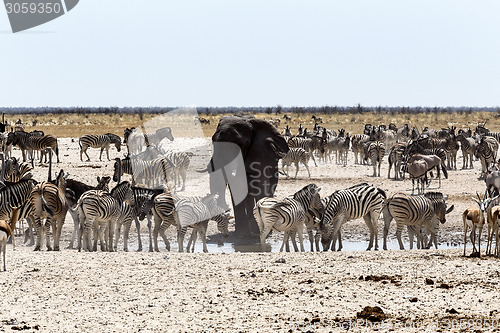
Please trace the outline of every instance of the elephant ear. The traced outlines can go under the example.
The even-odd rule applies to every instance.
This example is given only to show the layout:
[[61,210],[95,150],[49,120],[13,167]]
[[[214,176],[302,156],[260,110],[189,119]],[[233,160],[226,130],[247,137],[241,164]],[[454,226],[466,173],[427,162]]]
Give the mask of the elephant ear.
[[266,143],[273,152],[276,157],[276,159],[280,159],[284,157],[287,153],[289,150],[289,148],[284,138],[280,137],[272,138],[270,137],[266,139]]

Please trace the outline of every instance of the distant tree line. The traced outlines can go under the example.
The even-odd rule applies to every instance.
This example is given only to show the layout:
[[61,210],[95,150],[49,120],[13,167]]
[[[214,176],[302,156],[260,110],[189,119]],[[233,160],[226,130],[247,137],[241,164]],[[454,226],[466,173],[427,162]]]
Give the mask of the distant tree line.
[[[393,114],[420,113],[469,113],[482,111],[483,112],[495,112],[500,113],[500,107],[467,107],[463,106],[459,107],[411,107],[399,106],[395,107],[383,106],[362,106],[359,104],[355,106],[330,106],[302,107],[298,106],[286,107],[280,105],[269,107],[196,107],[198,113],[208,115],[212,114],[251,113],[280,114],[284,113],[307,114],[347,114],[376,112]],[[33,107],[29,108],[25,107],[0,107],[0,111],[9,114],[23,114],[44,113],[63,114],[67,113],[86,114],[90,113],[111,114],[161,114],[178,109],[180,107],[120,107],[113,106],[109,107]]]

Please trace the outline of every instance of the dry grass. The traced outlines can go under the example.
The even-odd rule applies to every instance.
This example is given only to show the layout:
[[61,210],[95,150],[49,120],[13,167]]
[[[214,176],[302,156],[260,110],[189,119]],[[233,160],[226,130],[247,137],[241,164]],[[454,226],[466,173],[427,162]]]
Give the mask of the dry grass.
[[[199,127],[195,127],[193,117],[188,115],[180,115],[163,117],[156,114],[81,114],[73,114],[37,114],[7,115],[6,119],[12,124],[19,118],[27,125],[25,130],[30,131],[36,129],[61,137],[79,137],[85,134],[100,134],[110,132],[123,136],[123,130],[128,127],[136,127],[145,125],[146,132],[164,126],[171,126],[175,137],[191,137],[202,136]],[[459,128],[475,128],[478,123],[488,120],[487,127],[494,131],[500,131],[500,120],[492,113],[482,112],[464,113],[444,113],[396,114],[368,112],[370,113],[330,114],[316,114],[324,120],[323,126],[330,129],[338,129],[343,128],[350,133],[362,133],[364,123],[379,124],[388,124],[392,122],[400,126],[407,123],[411,126],[437,128],[452,126]],[[293,132],[297,132],[297,127],[301,124],[308,129],[312,129],[314,124],[310,114],[290,114],[292,118],[291,126]],[[202,125],[204,136],[211,136],[214,132],[219,121],[223,114],[202,116],[210,120],[210,125]],[[280,132],[285,125],[282,115],[271,115],[262,113],[254,116],[263,119],[281,119]],[[38,122],[36,126],[31,126],[34,120]]]

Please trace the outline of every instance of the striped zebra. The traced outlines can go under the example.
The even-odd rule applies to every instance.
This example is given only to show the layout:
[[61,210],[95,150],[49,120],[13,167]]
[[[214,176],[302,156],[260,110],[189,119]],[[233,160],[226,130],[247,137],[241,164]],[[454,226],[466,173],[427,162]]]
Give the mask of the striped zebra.
[[399,142],[392,146],[389,153],[388,158],[388,165],[389,163],[388,172],[388,179],[390,179],[390,173],[393,166],[394,166],[395,180],[399,180],[400,177],[404,179],[404,173],[401,169],[402,163],[404,159],[404,154],[407,147],[407,143]]
[[478,144],[474,153],[475,157],[480,159],[482,168],[481,179],[484,178],[491,165],[491,163],[495,162],[499,145],[498,141],[494,137],[486,136],[482,136]]
[[[29,199],[33,207],[34,224],[37,232],[37,241],[35,247],[35,251],[41,250],[42,242],[42,237],[45,230],[46,236],[46,244],[48,252],[53,250],[50,244],[49,230],[52,225],[52,233],[54,240],[54,251],[60,251],[60,245],[59,245],[62,228],[68,208],[66,197],[66,176],[61,169],[54,183],[48,181],[37,184],[33,189],[29,197]],[[45,228],[43,227],[41,219],[44,212],[46,216]]]
[[142,151],[143,146],[158,145],[162,140],[166,138],[173,142],[174,139],[170,126],[159,129],[152,133],[146,133],[138,132],[135,128],[129,129],[127,128],[124,132],[124,140],[127,145],[129,153],[133,154],[138,153]]
[[59,156],[59,151],[58,146],[57,137],[52,135],[38,136],[29,135],[27,142],[27,149],[30,155],[31,155],[31,159],[34,159],[33,151],[40,151],[40,163],[42,163],[42,160],[45,156],[45,163],[47,163],[47,148],[52,149],[55,153],[57,157],[57,163],[60,163]]
[[[364,144],[368,142],[369,140],[369,136],[364,134],[356,134],[354,135],[353,135],[351,140],[352,144],[352,150],[354,154],[355,159],[354,163],[359,164],[364,163],[365,159],[364,156]],[[359,160],[358,158],[359,155]]]
[[477,134],[481,136],[485,136],[494,137],[499,143],[500,141],[500,132],[492,132],[483,126],[480,125],[476,127],[475,132]]
[[447,166],[449,170],[453,169],[457,170],[456,161],[457,153],[459,149],[460,148],[457,140],[455,134],[451,133],[445,138],[446,142],[446,146],[445,149],[447,157],[447,161],[448,165]]
[[70,250],[74,248],[74,241],[77,235],[79,228],[80,223],[78,213],[78,211],[72,207],[76,207],[78,201],[83,194],[84,193],[90,190],[101,190],[109,192],[109,184],[111,177],[107,176],[101,177],[97,176],[97,185],[95,186],[88,185],[84,183],[70,178],[66,180],[66,187],[71,191],[71,195],[66,196],[68,202],[69,208],[69,212],[73,219],[74,225],[73,231],[70,242],[69,246]]
[[381,164],[385,155],[385,144],[380,141],[370,141],[365,144],[365,159],[370,159],[372,163],[373,169],[373,177],[380,177],[380,172]]
[[[133,195],[133,205],[131,206],[133,210],[133,216],[137,233],[138,241],[138,247],[137,251],[142,251],[142,242],[140,232],[140,228],[139,216],[141,215],[141,211],[144,204],[152,199],[156,195],[163,193],[163,189],[154,189],[136,186],[132,186],[131,188]],[[124,225],[124,251],[128,251],[128,243],[129,233],[131,222],[127,220],[127,223],[121,222],[118,226]],[[152,228],[151,221],[148,214],[147,218],[148,220],[149,242],[149,251],[152,252],[153,251],[152,242]],[[120,229],[118,228],[118,236],[120,233]],[[145,218],[141,218],[142,221]]]
[[105,149],[106,151],[107,159],[110,160],[109,156],[109,152],[110,144],[114,144],[118,152],[122,151],[121,150],[121,138],[117,135],[110,133],[100,135],[94,135],[88,134],[84,135],[79,139],[80,153],[80,158],[82,162],[84,153],[87,157],[87,161],[90,161],[90,157],[87,153],[87,148],[100,148],[100,153],[99,160],[102,161],[102,154]]
[[[159,252],[157,239],[159,234],[160,234],[168,251],[170,251],[170,243],[165,234],[166,229],[171,225],[177,226],[178,227],[178,241],[181,240],[179,244],[179,250],[182,251],[184,235],[186,234],[188,227],[180,228],[176,225],[176,222],[174,217],[175,203],[181,199],[190,201],[194,203],[199,202],[204,198],[200,196],[188,197],[183,198],[167,192],[153,196],[150,201],[144,201],[139,219],[144,219],[150,212],[153,216],[154,220],[153,238],[154,246],[154,251]],[[224,213],[213,217],[210,219],[217,222],[219,230],[224,238],[228,233],[227,229],[228,217],[218,216],[226,214]],[[197,230],[196,227],[204,227],[204,223],[197,225],[192,225],[193,231]]]
[[16,158],[12,158],[5,161],[5,172],[4,181],[13,183],[18,182],[22,179],[28,179],[32,178],[32,172],[33,168],[30,163],[24,162],[19,163]]
[[[191,226],[193,229],[189,240],[186,248],[186,252],[194,253],[196,239],[198,234],[199,234],[204,246],[203,252],[208,252],[208,249],[206,247],[206,232],[209,220],[204,220],[206,221],[199,222]],[[229,232],[228,228],[229,222],[229,214],[225,213],[221,213],[209,219],[217,223],[217,228],[221,235],[221,237],[218,242],[218,245],[223,245],[224,243],[223,238],[229,237]],[[179,232],[182,239],[187,231],[188,227],[183,227]]]
[[[346,189],[336,191],[329,196],[329,200],[320,223],[321,239],[324,252],[329,250],[335,234],[335,238],[343,224],[350,220],[354,220],[363,217],[370,231],[370,241],[367,250],[371,250],[375,240],[375,250],[378,250],[378,232],[377,223],[385,201],[386,195],[383,190],[364,183],[362,183]],[[332,246],[331,251],[336,250]]]
[[[310,252],[315,252],[313,251],[319,252],[320,248],[319,244],[321,239],[320,226],[320,222],[322,217],[324,213],[325,208],[328,202],[328,197],[326,197],[321,199],[321,204],[316,207],[310,207],[306,214],[306,219],[305,224],[310,244]],[[280,250],[281,253],[285,247],[286,252],[290,252],[288,239],[292,239],[292,243],[295,252],[299,252],[295,238],[296,231],[292,230],[284,233],[284,238]],[[340,230],[339,233],[339,252],[342,247],[340,236]],[[313,231],[315,233],[313,236]]]
[[[217,205],[218,194],[209,194],[203,198],[198,202],[194,202],[188,198],[180,199],[175,202],[174,219],[179,230],[190,226],[197,229],[201,234],[203,245],[203,252],[207,253],[208,251],[206,243],[206,227],[209,220],[215,216],[224,213],[224,210]],[[183,252],[183,239],[184,235],[182,232],[178,232],[179,252]]]
[[173,176],[176,180],[176,184],[181,184],[181,178],[182,180],[182,184],[181,191],[185,191],[185,186],[187,171],[190,164],[190,161],[193,155],[193,152],[176,152],[168,151],[163,153],[164,157],[172,163],[174,168],[174,176]]
[[348,165],[347,164],[347,155],[350,147],[350,143],[351,139],[349,135],[349,133],[342,137],[339,136],[337,144],[337,163],[341,163],[344,166]]
[[262,251],[265,249],[265,240],[267,236],[272,229],[284,232],[293,230],[298,233],[300,245],[300,251],[304,251],[303,241],[302,237],[303,229],[306,218],[306,213],[310,207],[319,207],[321,200],[319,194],[321,188],[313,184],[309,184],[297,192],[290,198],[286,198],[280,201],[275,198],[265,197],[256,202],[253,213],[259,227]]
[[464,133],[459,133],[456,137],[457,140],[460,144],[461,152],[462,150],[463,164],[462,169],[471,168],[472,170],[473,166],[473,158],[474,152],[476,149],[477,144],[475,140],[474,139],[470,137],[466,137]]
[[[285,174],[287,179],[289,179],[289,168],[290,164],[294,163],[296,168],[295,178],[296,178],[299,170],[299,162],[304,165],[308,173],[308,177],[311,178],[309,167],[308,169],[308,164],[310,156],[308,152],[301,148],[290,148],[286,155],[282,158],[282,170]],[[285,173],[285,165],[287,169]]]
[[[430,246],[433,242],[437,250],[437,236],[436,234],[438,225],[436,219],[443,223],[446,221],[446,214],[450,213],[453,209],[454,205],[448,208],[446,204],[447,197],[443,197],[442,193],[438,192],[429,192],[423,195],[411,196],[404,193],[396,193],[387,199],[383,212],[384,224],[384,251],[387,247],[386,242],[390,224],[393,218],[396,222],[397,226],[396,236],[401,250],[405,249],[401,237],[401,233],[404,225],[415,227],[414,231],[417,235],[417,244],[419,243],[424,247]],[[431,238],[428,245],[424,246],[421,231],[422,227],[425,227],[431,235]]]
[[145,184],[149,186],[161,185],[162,183],[167,184],[169,180],[173,180],[174,184],[174,189],[176,188],[175,168],[174,164],[167,158],[163,157],[154,159],[150,161],[138,159],[128,156],[123,159],[115,158],[114,168],[113,181],[117,181],[122,174],[128,174],[132,176],[132,184],[141,183]]
[[[97,251],[97,241],[100,224],[107,224],[107,231],[105,236],[106,242],[106,251],[113,251],[112,241],[115,227],[118,221],[122,216],[122,203],[125,201],[132,203],[132,193],[130,189],[130,183],[124,180],[109,192],[98,190],[91,190],[83,194],[78,201],[77,208],[80,221],[80,228],[78,238],[78,250],[81,251],[83,237],[83,247],[85,251]],[[91,246],[90,232],[92,228],[94,231],[94,239],[93,246]]]
[[317,164],[314,157],[314,151],[322,148],[322,144],[323,140],[322,137],[318,136],[314,136],[311,138],[294,137],[288,140],[288,144],[289,148],[301,148],[303,149],[310,154],[310,156],[316,166],[318,165]]

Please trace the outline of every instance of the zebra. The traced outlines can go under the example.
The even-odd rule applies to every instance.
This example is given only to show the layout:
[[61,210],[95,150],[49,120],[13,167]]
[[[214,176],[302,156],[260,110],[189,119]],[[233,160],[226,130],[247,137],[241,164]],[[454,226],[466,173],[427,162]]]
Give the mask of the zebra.
[[481,179],[485,178],[486,173],[489,169],[491,164],[495,162],[498,149],[499,145],[498,141],[493,137],[489,136],[483,136],[478,144],[474,153],[475,157],[480,159],[482,167],[482,170],[480,178]]
[[318,207],[321,203],[319,192],[321,188],[314,184],[309,184],[298,191],[290,198],[286,198],[280,201],[275,198],[265,197],[256,202],[253,213],[259,227],[261,244],[263,252],[265,248],[265,240],[267,236],[272,229],[280,231],[288,231],[293,230],[298,233],[300,245],[300,249],[303,253],[304,249],[302,235],[304,225],[306,217],[306,213],[310,207]]
[[[382,189],[369,185],[366,183],[362,183],[343,190],[337,190],[329,196],[329,200],[320,223],[321,239],[324,251],[328,251],[333,239],[337,234],[343,224],[350,220],[354,220],[363,217],[370,231],[370,241],[367,250],[371,250],[375,240],[375,250],[378,250],[378,234],[377,223],[386,198],[386,194]],[[330,249],[334,250],[334,246]]]
[[[83,247],[85,251],[97,251],[97,238],[100,223],[107,224],[107,232],[105,236],[106,240],[106,251],[113,251],[114,249],[112,245],[113,235],[116,224],[122,216],[122,204],[125,200],[130,204],[132,201],[132,195],[129,182],[123,181],[110,191],[110,193],[100,190],[91,190],[84,193],[78,201],[77,208],[80,221],[80,228],[78,238],[78,251],[81,251],[83,237]],[[92,227],[94,230],[94,243],[92,248],[90,242],[90,231]]]
[[[321,199],[321,204],[317,207],[310,207],[306,214],[306,219],[305,224],[310,244],[310,251],[313,252],[315,251],[319,253],[320,249],[319,245],[321,238],[320,229],[320,222],[322,217],[324,213],[325,208],[328,202],[328,197],[326,197]],[[291,238],[295,253],[299,251],[295,240],[295,236],[296,232],[293,230],[289,231],[285,232],[280,252],[282,252],[285,245],[286,249],[286,253],[290,251],[289,247],[288,238]],[[342,247],[340,236],[340,229],[338,234],[339,246],[339,252]],[[313,231],[316,233],[313,236]],[[337,240],[335,238],[334,242]]]
[[[199,222],[191,226],[193,229],[191,236],[189,240],[186,248],[186,252],[194,253],[196,239],[198,234],[200,234],[204,247],[203,251],[208,253],[208,249],[206,247],[206,233],[207,227],[209,220],[204,220],[206,221]],[[229,233],[228,229],[229,221],[229,215],[226,213],[221,213],[209,219],[217,222],[217,230],[221,233],[221,237],[218,242],[218,245],[223,245],[223,238],[228,237]],[[178,233],[184,235],[187,231],[187,227],[183,227]]]
[[193,156],[193,152],[174,152],[168,151],[163,153],[164,157],[172,163],[174,167],[174,178],[176,178],[176,183],[180,184],[182,178],[182,184],[181,191],[185,190],[186,175],[190,164],[190,161]]
[[388,158],[388,162],[389,166],[388,171],[388,179],[391,179],[390,174],[392,166],[394,166],[395,180],[399,180],[400,177],[404,179],[404,172],[401,171],[402,161],[403,163],[403,157],[407,147],[407,143],[399,142],[392,146],[389,153]]
[[339,136],[337,146],[337,163],[341,162],[340,163],[344,166],[348,165],[347,164],[347,155],[349,150],[351,137],[350,139],[349,133],[348,133],[343,137]]
[[77,235],[79,228],[79,220],[78,211],[72,207],[76,207],[78,201],[82,194],[90,190],[100,190],[104,191],[109,192],[109,184],[111,177],[107,176],[101,177],[97,176],[97,185],[94,187],[73,179],[68,178],[66,181],[66,188],[72,191],[72,195],[68,195],[67,197],[69,208],[69,212],[73,219],[74,225],[73,231],[70,242],[68,248],[73,249],[74,247],[74,241]]
[[[282,171],[286,174],[286,178],[289,179],[289,174],[288,170],[291,163],[294,163],[296,168],[295,178],[296,178],[299,170],[299,162],[304,165],[308,173],[308,177],[311,178],[310,172],[308,166],[310,155],[308,152],[301,148],[290,148],[286,155],[282,158]],[[287,169],[285,173],[285,165]]]
[[[369,141],[369,136],[364,134],[356,134],[351,137],[352,146],[352,150],[354,154],[355,160],[354,164],[359,164],[364,163],[365,160],[364,155],[364,147],[363,145]],[[358,156],[359,154],[359,158],[358,160]]]
[[323,141],[322,137],[318,136],[314,136],[311,138],[307,138],[297,137],[298,136],[291,138],[288,140],[288,144],[289,148],[301,148],[305,150],[307,152],[309,152],[311,158],[316,166],[317,166],[316,159],[315,161],[314,155],[314,151],[317,149],[321,149]]
[[100,135],[94,135],[88,134],[84,135],[79,139],[80,153],[80,158],[82,162],[84,153],[87,157],[87,161],[90,161],[90,158],[87,153],[87,150],[89,147],[94,148],[101,148],[100,153],[99,160],[102,161],[102,154],[105,148],[108,161],[110,160],[109,155],[109,148],[111,143],[113,143],[119,153],[121,150],[121,138],[117,135],[110,133]]
[[[151,212],[154,218],[153,240],[154,244],[154,251],[159,252],[157,240],[159,234],[161,235],[167,250],[170,251],[170,244],[165,234],[166,229],[171,225],[177,226],[173,215],[175,210],[175,202],[182,199],[190,201],[194,203],[199,202],[203,199],[201,196],[187,197],[182,198],[168,192],[155,195],[149,200],[144,201],[139,219],[144,219],[145,216]],[[223,237],[226,237],[228,233],[225,218],[221,216],[217,215],[210,219],[218,222],[218,230],[222,233]],[[182,241],[187,230],[187,227],[180,229],[177,225],[178,233],[178,242],[182,237]],[[203,227],[203,223],[198,225],[192,225],[193,228],[199,227]],[[182,242],[179,244],[179,250],[182,251]]]
[[365,144],[365,160],[370,159],[372,163],[373,169],[373,177],[380,177],[380,170],[382,161],[385,154],[385,144],[380,141],[370,141]]
[[170,127],[165,127],[157,130],[153,133],[142,133],[138,132],[134,129],[126,129],[124,133],[125,140],[128,148],[129,153],[137,153],[141,152],[144,145],[148,146],[152,145],[156,145],[160,143],[164,138],[168,138],[171,141],[175,140]]
[[4,181],[14,183],[18,182],[22,179],[28,179],[32,178],[32,172],[33,168],[28,162],[23,162],[19,163],[16,158],[12,158],[5,161],[6,164],[5,171]]
[[463,133],[459,133],[456,137],[457,141],[461,143],[460,144],[462,152],[463,162],[462,169],[471,168],[472,170],[473,166],[473,156],[477,145],[476,141],[472,138],[470,137],[466,137]]
[[47,214],[45,226],[46,240],[47,251],[53,251],[50,244],[49,229],[52,225],[52,233],[54,240],[54,251],[60,251],[59,243],[62,229],[68,208],[66,197],[66,176],[62,168],[54,183],[48,181],[37,184],[33,189],[30,195],[29,199],[33,207],[34,222],[37,233],[37,241],[35,247],[35,251],[41,250],[42,238],[44,231],[41,220],[43,211]]
[[50,135],[46,135],[41,137],[39,136],[34,136],[30,135],[27,140],[27,149],[30,155],[32,160],[34,160],[33,151],[40,151],[40,164],[44,156],[46,164],[47,160],[46,148],[51,148],[55,152],[57,159],[57,163],[60,163],[59,156],[59,151],[58,146],[57,137]]
[[132,185],[134,185],[138,182],[142,182],[149,186],[153,186],[157,183],[164,182],[166,185],[171,178],[174,182],[174,189],[176,188],[175,168],[174,164],[166,157],[162,157],[149,161],[147,161],[128,156],[125,159],[115,158],[114,168],[113,181],[117,182],[122,173],[132,175]]
[[500,142],[500,132],[492,132],[490,131],[482,125],[478,125],[475,130],[475,133],[480,135],[481,136],[488,136],[493,137],[498,141]]
[[411,196],[404,193],[396,193],[387,199],[383,212],[384,224],[384,243],[383,247],[385,251],[388,248],[386,242],[390,224],[393,218],[396,222],[397,226],[396,236],[401,250],[405,250],[401,238],[401,233],[404,225],[414,226],[417,237],[417,243],[423,244],[421,229],[424,225],[431,235],[429,246],[433,241],[437,250],[437,238],[436,233],[438,224],[432,219],[436,219],[443,223],[446,221],[446,214],[450,213],[453,209],[454,205],[448,208],[446,203],[447,199],[441,192],[429,192],[423,195]]
[[[218,194],[209,194],[203,198],[198,202],[194,202],[188,198],[180,199],[175,202],[175,208],[173,212],[174,219],[179,230],[191,226],[196,227],[201,234],[203,245],[203,252],[207,253],[208,251],[206,243],[206,225],[211,218],[224,212],[222,208],[217,205]],[[179,252],[183,252],[183,243],[184,233],[178,231]],[[192,232],[196,233],[196,229]]]
[[315,124],[322,123],[323,123],[323,119],[320,117],[318,117],[314,115],[310,118],[313,120],[314,120]]
[[454,169],[456,170],[456,158],[459,147],[458,142],[454,133],[450,133],[445,139],[446,141],[446,145],[445,150],[447,155],[447,159],[448,167],[449,170]]

